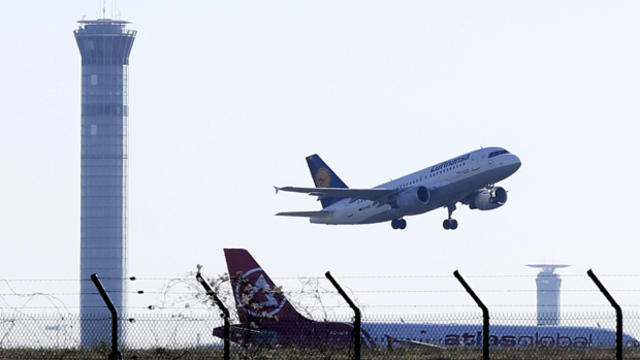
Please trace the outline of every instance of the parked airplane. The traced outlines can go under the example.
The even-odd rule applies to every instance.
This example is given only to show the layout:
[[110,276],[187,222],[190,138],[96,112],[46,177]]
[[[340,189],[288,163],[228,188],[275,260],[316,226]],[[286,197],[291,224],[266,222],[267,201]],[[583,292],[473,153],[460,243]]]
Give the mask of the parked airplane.
[[498,208],[507,202],[507,190],[493,185],[518,171],[521,164],[520,159],[503,148],[492,147],[476,150],[369,189],[350,189],[325,163],[317,154],[308,156],[306,160],[316,187],[312,188],[287,186],[283,187],[275,187],[276,193],[280,191],[304,193],[318,197],[323,207],[322,211],[308,211],[278,212],[277,216],[309,217],[311,223],[328,224],[366,224],[390,221],[393,229],[405,229],[406,221],[403,217],[424,213],[440,207],[447,207],[449,216],[442,222],[445,229],[456,229],[459,223],[451,217],[459,201],[472,209],[487,210]]
[[[347,323],[311,320],[300,314],[287,299],[280,288],[276,287],[270,278],[245,249],[225,249],[224,251],[240,324],[231,325],[231,340],[237,343],[273,346],[349,346],[353,340],[353,326]],[[394,323],[363,323],[361,327],[361,342],[363,347],[373,347],[419,346],[427,348],[466,347],[482,347],[482,324],[416,324]],[[498,347],[610,347],[615,345],[615,331],[589,327],[502,325],[490,325],[490,346]],[[626,347],[636,347],[640,346],[637,340],[625,334],[623,340]],[[223,338],[223,327],[216,327],[213,332],[214,336]]]

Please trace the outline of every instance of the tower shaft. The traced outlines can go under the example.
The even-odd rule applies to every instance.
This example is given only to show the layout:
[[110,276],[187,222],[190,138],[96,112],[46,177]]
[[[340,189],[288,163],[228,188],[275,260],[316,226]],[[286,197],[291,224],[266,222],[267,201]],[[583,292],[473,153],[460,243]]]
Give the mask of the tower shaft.
[[557,274],[549,272],[540,272],[536,278],[537,292],[537,325],[542,326],[547,325],[552,326],[556,326],[559,324],[560,312],[560,295],[561,279]]

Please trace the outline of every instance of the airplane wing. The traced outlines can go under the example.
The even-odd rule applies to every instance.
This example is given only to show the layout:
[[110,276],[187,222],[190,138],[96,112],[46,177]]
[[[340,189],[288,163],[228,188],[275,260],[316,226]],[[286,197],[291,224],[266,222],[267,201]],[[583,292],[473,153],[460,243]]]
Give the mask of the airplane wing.
[[280,191],[290,192],[305,193],[313,196],[337,198],[349,198],[355,200],[368,200],[383,203],[391,202],[393,198],[399,191],[395,189],[383,189],[379,188],[367,189],[337,188],[311,188],[286,186],[281,188],[275,186],[276,193]]
[[274,214],[277,216],[282,216],[303,217],[326,217],[330,215],[332,213],[329,211],[295,211],[291,212],[281,212]]
[[445,348],[441,346],[425,342],[418,341],[409,339],[402,339],[398,338],[385,334],[385,336],[390,345],[397,344],[402,346],[413,347],[421,347],[431,349],[444,350]]

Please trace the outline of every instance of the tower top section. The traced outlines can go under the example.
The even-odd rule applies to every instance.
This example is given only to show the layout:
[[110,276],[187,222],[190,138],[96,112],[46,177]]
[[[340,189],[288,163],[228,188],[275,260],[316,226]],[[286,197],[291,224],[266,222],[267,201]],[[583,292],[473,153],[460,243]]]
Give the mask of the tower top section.
[[526,266],[533,268],[537,268],[541,269],[541,274],[554,274],[555,269],[569,267],[570,265],[547,264],[546,264],[527,264]]
[[80,24],[79,28],[74,32],[77,34],[102,34],[106,35],[111,34],[131,34],[132,32],[135,37],[136,30],[130,30],[125,28],[127,24],[131,24],[129,21],[119,20],[104,18],[105,19],[85,20],[79,20],[78,23]]
[[129,56],[137,31],[125,28],[129,21],[109,19],[98,19],[94,20],[81,20],[77,22],[81,25],[74,32],[75,37],[82,57],[82,65],[128,65],[129,61]]

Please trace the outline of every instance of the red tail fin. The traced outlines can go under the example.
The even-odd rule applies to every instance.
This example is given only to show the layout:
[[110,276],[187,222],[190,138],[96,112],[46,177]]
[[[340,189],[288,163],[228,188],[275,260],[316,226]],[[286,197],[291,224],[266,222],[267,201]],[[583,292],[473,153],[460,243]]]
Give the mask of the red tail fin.
[[258,319],[262,323],[269,320],[282,321],[303,321],[308,320],[300,315],[288,301],[280,289],[276,287],[269,277],[245,249],[224,249],[225,256],[239,319],[243,325]]

